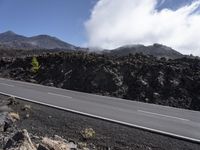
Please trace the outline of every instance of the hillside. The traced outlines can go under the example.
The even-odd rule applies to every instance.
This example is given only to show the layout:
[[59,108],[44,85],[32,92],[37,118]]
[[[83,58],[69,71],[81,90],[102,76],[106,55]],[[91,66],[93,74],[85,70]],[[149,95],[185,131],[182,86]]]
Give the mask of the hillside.
[[40,35],[31,37],[27,37],[20,35],[17,34],[11,31],[6,31],[8,32],[1,33],[0,36],[0,48],[3,49],[19,49],[23,50],[41,49],[66,49],[75,50],[76,48],[76,47],[72,45],[62,41],[59,39],[58,38],[47,35]]
[[[5,51],[6,50],[10,51],[9,52],[8,57],[11,52],[10,50],[16,51],[14,53],[20,56],[21,51],[24,50],[41,50],[39,51],[47,50],[74,51],[74,50],[83,51],[88,51],[90,50],[86,48],[77,47],[75,46],[60,40],[58,38],[47,35],[40,35],[31,37],[27,37],[20,35],[17,34],[11,31],[6,31],[8,32],[1,33],[0,36],[0,51],[3,51],[5,57],[6,56]],[[146,55],[150,55],[154,56],[158,58],[164,57],[168,59],[175,59],[179,58],[184,57],[184,55],[171,48],[164,45],[159,44],[155,44],[150,46],[138,45],[127,45],[111,50],[98,50],[92,49],[89,51],[93,52],[102,54],[110,56],[126,56],[130,54],[142,53],[142,54]],[[38,52],[35,53],[38,54]]]
[[151,55],[159,58],[163,57],[173,59],[184,57],[185,56],[175,50],[169,47],[159,44],[155,44],[150,46],[138,45],[133,45],[123,46],[116,49],[110,50],[105,50],[103,53],[107,55],[124,56],[126,56],[130,54],[143,53],[145,55]]

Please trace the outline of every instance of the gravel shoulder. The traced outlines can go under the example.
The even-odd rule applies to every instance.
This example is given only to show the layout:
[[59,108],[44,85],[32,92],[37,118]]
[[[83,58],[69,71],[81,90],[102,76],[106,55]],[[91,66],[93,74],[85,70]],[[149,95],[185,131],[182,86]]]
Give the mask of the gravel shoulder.
[[[69,141],[73,141],[75,143],[85,143],[91,147],[91,144],[95,149],[104,150],[110,149],[123,150],[199,150],[200,148],[199,144],[181,140],[157,134],[121,125],[114,123],[92,118],[53,108],[24,101],[17,99],[16,104],[10,105],[11,111],[18,113],[21,119],[14,124],[18,130],[26,129],[30,133],[35,136],[52,137],[57,135]],[[87,139],[83,138],[81,131],[87,128],[92,128],[95,132],[95,136],[91,138]],[[0,95],[0,105],[8,103],[6,96]]]

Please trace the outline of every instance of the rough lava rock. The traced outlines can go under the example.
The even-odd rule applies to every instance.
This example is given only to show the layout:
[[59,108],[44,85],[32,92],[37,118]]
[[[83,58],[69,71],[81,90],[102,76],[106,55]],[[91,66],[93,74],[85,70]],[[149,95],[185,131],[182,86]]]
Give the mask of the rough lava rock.
[[194,110],[200,110],[200,59],[184,58],[176,59],[172,60],[163,58],[159,59],[152,56],[149,56],[138,54],[119,57],[100,55],[92,53],[76,52],[70,52],[66,53],[60,52],[62,53],[51,53],[39,55],[37,58],[41,67],[37,74],[31,73],[31,61],[32,57],[19,58],[13,59],[0,59],[0,76],[2,77],[31,82],[72,90],[103,95],[118,97],[131,100],[151,103],[169,106]]
[[27,130],[24,129],[24,130],[17,132],[13,137],[8,140],[4,148],[6,150],[37,150],[35,146],[33,144],[31,140],[27,131]]

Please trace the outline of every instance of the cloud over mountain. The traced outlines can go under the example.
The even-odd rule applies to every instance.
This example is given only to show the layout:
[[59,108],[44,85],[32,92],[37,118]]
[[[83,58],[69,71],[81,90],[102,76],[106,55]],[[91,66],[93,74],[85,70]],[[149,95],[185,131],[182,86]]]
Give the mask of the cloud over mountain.
[[200,55],[200,42],[198,41],[200,38],[200,10],[199,12],[200,4],[200,0],[195,0],[191,3],[183,6],[175,10],[165,8],[161,10],[156,9],[158,4],[165,2],[161,0],[99,0],[96,5],[93,9],[89,20],[85,24],[86,29],[88,36],[88,45],[92,47],[98,47],[112,49],[123,45],[132,44],[142,44],[149,45],[155,43],[160,43],[172,47],[176,49],[180,52],[185,54],[189,54]]

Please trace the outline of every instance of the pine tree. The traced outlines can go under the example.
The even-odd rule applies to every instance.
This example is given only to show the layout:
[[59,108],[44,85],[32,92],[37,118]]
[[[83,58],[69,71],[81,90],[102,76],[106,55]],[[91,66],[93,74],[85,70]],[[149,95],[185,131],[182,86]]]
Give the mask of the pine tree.
[[37,73],[39,71],[40,67],[39,63],[36,57],[34,56],[32,59],[31,66],[32,64],[32,69],[31,70],[35,73]]

